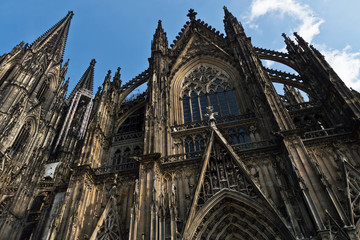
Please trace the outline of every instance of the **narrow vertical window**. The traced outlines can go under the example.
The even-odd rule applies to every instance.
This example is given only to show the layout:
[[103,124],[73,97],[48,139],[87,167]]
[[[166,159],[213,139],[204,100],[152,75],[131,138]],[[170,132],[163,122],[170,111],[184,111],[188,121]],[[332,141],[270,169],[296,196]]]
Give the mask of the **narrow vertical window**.
[[21,148],[25,146],[27,142],[30,135],[30,132],[31,126],[30,122],[26,122],[22,127],[19,133],[12,146],[11,151],[12,154],[17,153]]
[[44,81],[41,86],[36,96],[36,97],[39,101],[43,101],[44,98],[47,91],[49,87],[47,83],[45,82],[47,81]]
[[113,159],[113,165],[120,164],[121,160],[121,151],[119,148],[115,153]]
[[200,121],[200,112],[198,100],[198,95],[194,92],[192,92],[191,95],[191,102],[193,118],[193,122]]
[[190,123],[191,121],[190,107],[189,104],[189,97],[185,95],[184,97],[183,95],[183,106],[184,118],[184,122],[186,123]]
[[227,100],[229,104],[231,113],[232,115],[236,115],[240,113],[239,112],[236,102],[236,100],[234,94],[232,90],[227,90],[225,93]]
[[205,94],[202,91],[199,95],[200,100],[201,112],[201,117],[203,120],[205,116],[204,116],[206,113],[206,107],[208,106],[207,102],[207,98]]
[[130,148],[126,148],[124,152],[124,155],[121,163],[127,163],[131,154],[131,152]]
[[0,82],[0,87],[2,85],[5,80],[7,80],[8,76],[9,77],[15,66],[13,66],[9,69],[8,70],[1,79]]

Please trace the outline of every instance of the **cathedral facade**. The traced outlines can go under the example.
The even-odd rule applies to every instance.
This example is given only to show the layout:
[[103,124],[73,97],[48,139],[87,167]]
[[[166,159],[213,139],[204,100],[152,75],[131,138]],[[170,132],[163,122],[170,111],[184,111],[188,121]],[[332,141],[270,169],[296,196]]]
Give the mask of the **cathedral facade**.
[[[68,82],[65,78],[69,62],[63,62],[63,54],[73,12],[69,13],[43,35],[30,45],[21,43],[10,52],[0,57],[0,239],[50,239],[132,240],[219,239],[319,239],[354,240],[360,238],[360,147],[359,143],[360,95],[354,90],[347,88],[319,51],[294,33],[294,40],[284,35],[287,53],[254,47],[238,20],[224,7],[225,36],[196,17],[194,10],[189,10],[188,20],[171,46],[159,20],[152,42],[148,68],[128,82],[122,84],[119,67],[112,77],[110,69],[101,86],[93,96],[93,81],[96,62],[94,58],[72,92],[67,94]],[[289,73],[264,67],[261,60],[271,60],[292,68],[296,74]],[[127,97],[142,84],[147,84],[146,90],[134,98]],[[282,84],[284,92],[278,93],[273,83]]]

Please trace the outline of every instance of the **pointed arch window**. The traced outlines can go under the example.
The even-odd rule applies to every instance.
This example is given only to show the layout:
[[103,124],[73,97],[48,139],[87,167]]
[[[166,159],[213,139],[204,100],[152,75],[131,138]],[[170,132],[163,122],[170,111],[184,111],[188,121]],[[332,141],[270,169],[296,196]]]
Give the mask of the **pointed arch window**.
[[124,155],[122,163],[127,163],[129,159],[130,155],[131,157],[131,152],[130,148],[126,148],[124,152]]
[[113,165],[119,164],[121,163],[122,153],[121,155],[121,151],[119,148],[115,153],[113,159]]
[[206,107],[210,105],[214,106],[214,111],[218,113],[218,117],[223,117],[231,115],[238,115],[239,111],[230,81],[230,77],[225,73],[218,69],[208,66],[200,65],[184,78],[182,97],[183,108],[184,122],[185,123],[200,121],[205,119]]
[[10,153],[10,155],[13,155],[20,151],[26,144],[29,138],[31,129],[31,125],[30,121],[27,121],[22,127],[12,146]]
[[133,152],[134,156],[140,156],[142,153],[142,148],[141,150],[140,146],[135,146],[134,150],[134,154]]
[[36,97],[39,101],[43,101],[46,94],[49,88],[49,84],[45,81],[44,81],[41,86],[36,96]]
[[14,69],[15,67],[15,65],[9,68],[1,79],[0,82],[0,87],[4,82],[5,81],[6,81]]

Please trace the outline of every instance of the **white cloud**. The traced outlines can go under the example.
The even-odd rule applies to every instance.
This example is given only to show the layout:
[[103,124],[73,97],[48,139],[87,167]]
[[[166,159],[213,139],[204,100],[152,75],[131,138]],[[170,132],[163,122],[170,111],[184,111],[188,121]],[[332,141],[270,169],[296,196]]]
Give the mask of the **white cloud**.
[[[262,16],[272,14],[278,17],[284,17],[284,14],[298,21],[298,25],[294,30],[307,41],[312,42],[313,38],[320,33],[320,25],[325,22],[322,18],[316,16],[312,9],[308,5],[300,3],[298,0],[253,0],[250,9],[250,13],[248,17],[250,26],[257,26],[254,21]],[[330,49],[324,45],[320,45],[319,49],[329,63],[348,87],[351,87],[359,91],[360,89],[360,52],[352,51],[351,46],[346,46],[343,50]]]
[[342,80],[344,81],[346,85],[360,91],[360,52],[352,52],[351,46],[347,45],[344,49],[340,50],[328,50],[324,47],[320,47],[319,49],[329,63]]
[[279,14],[282,18],[285,14],[300,21],[300,25],[294,30],[300,34],[306,41],[311,42],[315,35],[320,33],[319,27],[324,21],[322,18],[316,17],[314,13],[309,6],[305,4],[301,4],[295,0],[253,0],[250,8],[250,12],[249,21],[252,22],[257,18],[267,14]]

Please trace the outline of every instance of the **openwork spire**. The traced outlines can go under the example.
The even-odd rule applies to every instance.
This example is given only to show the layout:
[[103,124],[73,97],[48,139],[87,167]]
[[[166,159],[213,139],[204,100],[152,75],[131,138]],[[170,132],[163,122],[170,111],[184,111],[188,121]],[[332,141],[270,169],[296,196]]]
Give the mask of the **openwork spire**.
[[71,20],[74,14],[72,11],[69,11],[67,15],[51,28],[31,44],[31,49],[36,52],[38,51],[42,51],[50,55],[51,58],[56,61],[60,61],[63,56],[67,38]]
[[89,66],[79,81],[70,95],[69,99],[71,99],[75,94],[75,93],[81,89],[89,91],[91,95],[93,94],[93,90],[94,74],[94,67],[96,63],[95,59],[92,59]]

